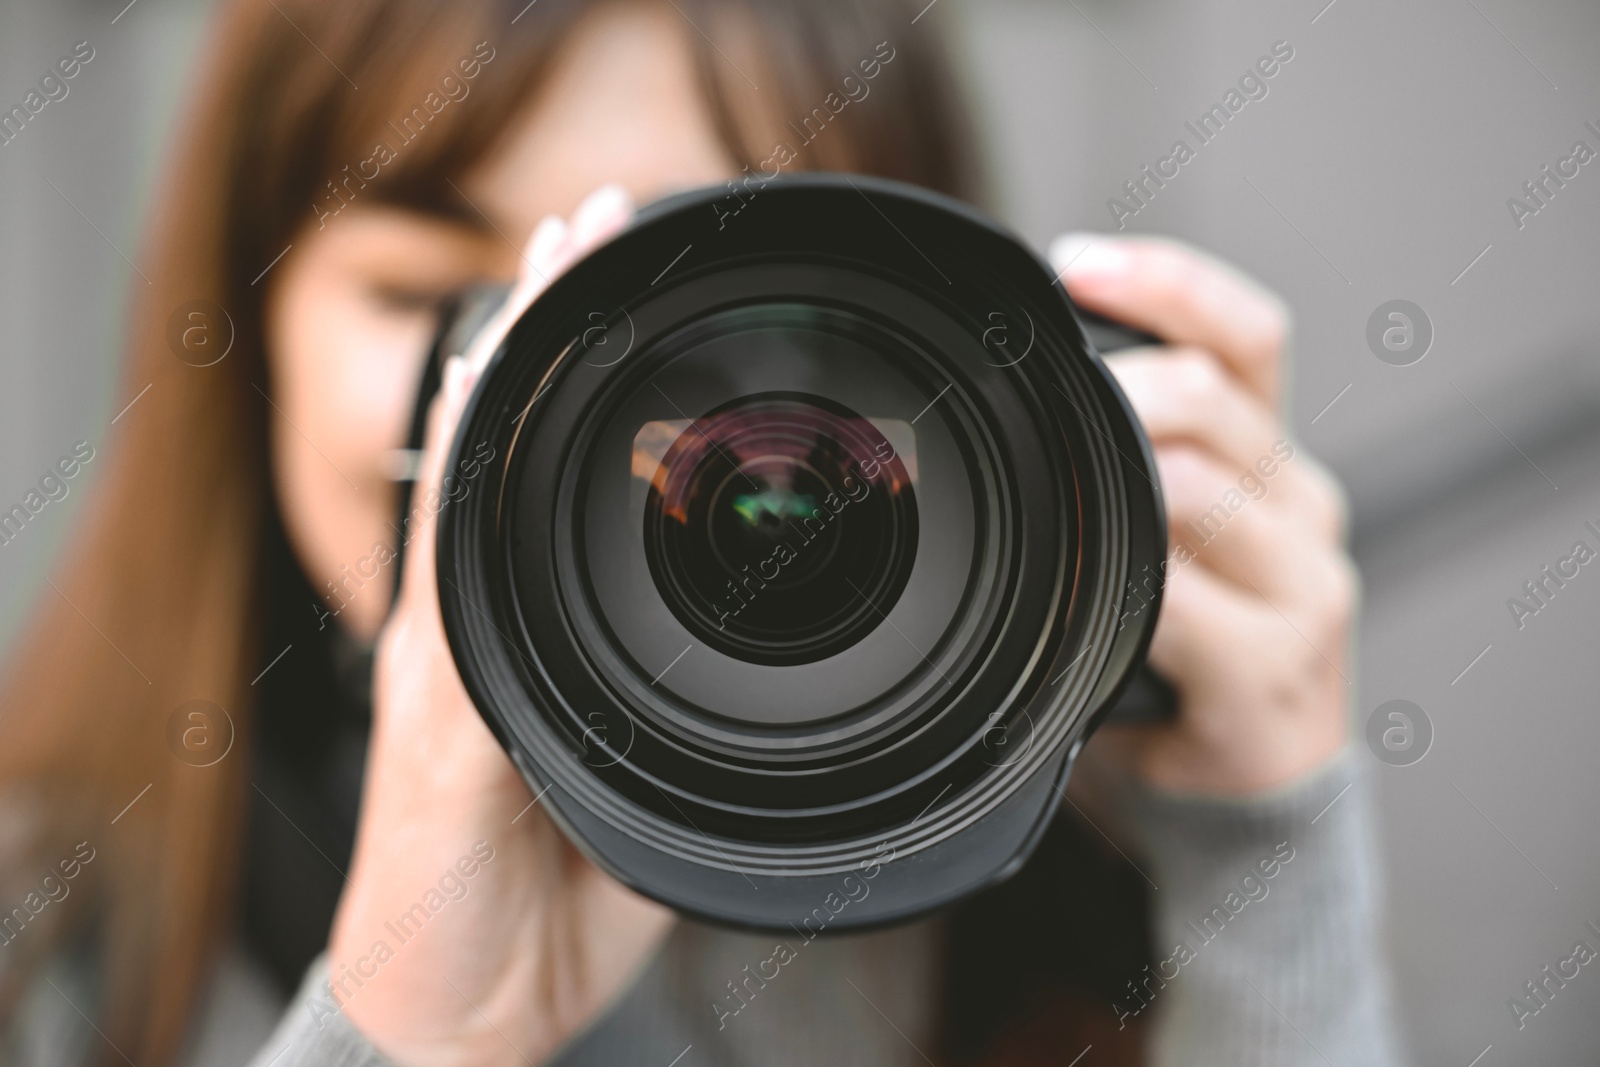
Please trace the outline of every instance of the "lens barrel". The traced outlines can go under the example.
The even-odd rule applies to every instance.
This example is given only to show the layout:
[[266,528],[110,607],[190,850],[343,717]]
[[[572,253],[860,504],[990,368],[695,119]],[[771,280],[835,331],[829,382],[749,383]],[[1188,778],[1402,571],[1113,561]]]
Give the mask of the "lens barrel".
[[860,928],[915,917],[999,880],[1020,867],[1055,811],[1072,759],[1143,658],[1158,607],[1166,528],[1148,443],[1051,270],[1015,238],[965,205],[910,186],[856,176],[811,174],[688,193],[646,208],[630,227],[559,277],[517,321],[467,405],[447,469],[475,472],[439,511],[439,597],[453,655],[476,706],[549,812],[586,854],[626,884],[677,909],[724,924],[800,932]]

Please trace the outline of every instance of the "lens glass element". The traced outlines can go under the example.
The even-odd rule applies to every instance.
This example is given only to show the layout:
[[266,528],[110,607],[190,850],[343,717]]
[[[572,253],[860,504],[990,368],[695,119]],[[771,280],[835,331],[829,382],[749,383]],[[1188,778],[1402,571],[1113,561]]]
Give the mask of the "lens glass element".
[[[650,476],[643,535],[649,567],[660,593],[680,621],[709,645],[748,662],[778,665],[814,662],[852,646],[893,608],[911,572],[917,548],[917,510],[911,478],[899,450],[878,424],[830,400],[815,395],[774,393],[740,398],[692,422],[658,421],[645,424],[635,439],[633,468]],[[878,420],[897,436],[911,437],[910,426],[901,420]],[[652,453],[668,441],[658,461]]]

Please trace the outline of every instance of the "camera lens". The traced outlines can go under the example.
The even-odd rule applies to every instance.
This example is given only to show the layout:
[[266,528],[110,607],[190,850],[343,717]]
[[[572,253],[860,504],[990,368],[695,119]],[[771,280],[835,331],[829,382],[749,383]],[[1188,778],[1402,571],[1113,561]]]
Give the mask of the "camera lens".
[[[887,436],[863,415],[818,395],[771,393],[734,400],[698,420],[649,423],[636,437],[632,465],[652,472],[645,508],[644,546],[656,587],[677,618],[708,645],[752,663],[778,664],[814,662],[854,645],[892,609],[905,586],[917,548],[917,510],[911,477]],[[652,456],[653,446],[670,441],[663,455]]]
[[[755,298],[716,308],[730,293],[726,276],[647,303],[632,312],[636,324],[677,323],[638,342],[628,361],[593,376],[595,391],[572,419],[568,461],[551,468],[557,557],[568,560],[556,580],[570,619],[589,635],[580,644],[611,689],[635,692],[634,711],[660,730],[745,760],[824,759],[840,747],[880,745],[917,702],[947,685],[952,664],[975,648],[959,637],[1002,577],[977,549],[998,535],[1006,515],[985,498],[998,493],[995,456],[979,454],[981,417],[942,388],[939,365],[892,323],[863,310],[767,298],[790,290],[789,266],[747,267],[737,283]],[[799,807],[814,799],[850,800],[844,775],[770,780],[767,798]],[[547,494],[529,491],[510,503],[505,520],[535,545],[552,518],[550,508],[522,506]],[[545,597],[546,550],[513,554],[511,580],[531,598]],[[710,776],[701,786],[735,803],[747,785]],[[794,731],[829,719],[834,729],[809,736]]]
[[482,462],[481,482],[439,514],[440,609],[462,679],[491,728],[574,841],[625,883],[683,910],[727,923],[780,929],[851,877],[874,877],[872,894],[832,928],[872,925],[922,912],[983,886],[1019,864],[1047,822],[1071,758],[1142,656],[1156,612],[1126,610],[1137,577],[1146,603],[1166,545],[1148,449],[1111,377],[1093,356],[1060,286],[1028,250],[965,207],[903,186],[857,178],[809,176],[772,182],[730,223],[714,189],[653,206],[628,230],[559,277],[515,325],[464,413],[451,463]]

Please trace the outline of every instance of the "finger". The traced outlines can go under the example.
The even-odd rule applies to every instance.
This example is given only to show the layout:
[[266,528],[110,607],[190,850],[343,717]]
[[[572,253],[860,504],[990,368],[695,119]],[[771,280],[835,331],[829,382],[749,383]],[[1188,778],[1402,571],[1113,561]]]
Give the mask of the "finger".
[[1152,441],[1179,439],[1192,441],[1242,469],[1251,469],[1260,458],[1272,456],[1275,443],[1282,439],[1281,427],[1268,408],[1211,354],[1195,347],[1168,348],[1145,347],[1121,352],[1106,359]]
[[1326,467],[1313,457],[1296,452],[1297,460],[1293,478],[1295,510],[1298,516],[1313,529],[1341,545],[1345,543],[1348,533],[1349,506],[1346,494],[1342,486]]
[[1251,588],[1242,589],[1199,565],[1168,565],[1160,615],[1148,658],[1153,668],[1172,681],[1189,706],[1237,701],[1241,686],[1268,694],[1294,678],[1322,677],[1347,679],[1343,667],[1349,615],[1339,613],[1344,605],[1328,605],[1328,609],[1296,612]]
[[1282,301],[1228,265],[1177,242],[1079,233],[1065,235],[1053,242],[1049,254],[1072,298],[1085,308],[1153,333],[1171,343],[1193,345],[1215,352],[1269,406],[1277,408],[1281,365],[1289,329],[1288,311]]
[[449,448],[467,396],[465,385],[467,370],[465,357],[456,356],[448,359],[444,365],[440,389],[429,406],[425,424],[423,453],[406,520],[407,547],[401,595],[413,606],[426,607],[437,603],[437,590],[434,578],[437,513],[454,497],[458,496],[464,488],[456,478],[446,483],[446,466]]
[[474,336],[463,353],[467,366],[479,374],[504,340],[512,325],[548,284],[554,272],[553,265],[556,250],[565,236],[567,223],[557,216],[546,216],[535,228],[526,248],[522,253],[518,277],[505,299]]
[[607,184],[597,189],[582,202],[573,215],[570,231],[570,239],[577,254],[581,255],[625,225],[632,213],[632,201],[626,190],[618,184]]
[[1272,507],[1293,510],[1310,531],[1333,538],[1342,537],[1345,511],[1339,488],[1321,467],[1304,458],[1286,438],[1281,422],[1211,355],[1195,348],[1142,348],[1119,353],[1106,359],[1154,445],[1185,440],[1216,454],[1248,494],[1254,481],[1270,481],[1275,492]]
[[1165,572],[1160,613],[1148,655],[1150,665],[1173,684],[1187,701],[1204,701],[1209,686],[1224,690],[1229,680],[1219,666],[1238,661],[1241,647],[1250,649],[1252,655],[1265,655],[1281,637],[1268,623],[1252,594],[1193,564],[1184,565],[1171,560]]
[[1172,541],[1188,551],[1174,550],[1180,566],[1202,566],[1221,577],[1281,605],[1291,618],[1302,610],[1349,600],[1349,564],[1333,542],[1294,520],[1292,512],[1268,506],[1273,494],[1270,484],[1260,479],[1243,486],[1207,454],[1186,446],[1156,448],[1156,458],[1165,494]]
[[586,251],[625,225],[633,210],[630,198],[619,186],[609,185],[597,189],[578,206],[571,225],[552,215],[536,226],[523,257],[523,268],[509,296],[460,357],[446,362],[441,388],[427,415],[422,462],[413,491],[407,531],[413,538],[406,560],[404,591],[410,595],[436,601],[437,591],[434,576],[435,517],[440,509],[471,489],[446,471],[447,456],[466,401],[493,352],[497,350],[514,323],[550,282]]
[[548,285],[582,255],[624,227],[632,216],[633,206],[629,194],[619,185],[607,184],[595,190],[575,210],[570,224],[557,216],[548,216],[537,225],[523,253],[518,277],[505,301],[479,332],[465,353],[469,369],[468,384],[473,384],[516,321]]

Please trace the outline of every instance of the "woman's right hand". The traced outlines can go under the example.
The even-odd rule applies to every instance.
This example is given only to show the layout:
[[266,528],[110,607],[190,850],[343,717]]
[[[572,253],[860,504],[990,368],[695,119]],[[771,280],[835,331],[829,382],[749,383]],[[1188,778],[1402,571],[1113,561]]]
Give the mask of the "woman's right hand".
[[[584,859],[549,819],[473,707],[453,663],[441,622],[435,566],[435,520],[428,516],[408,549],[399,600],[379,640],[375,665],[374,720],[355,854],[329,944],[332,996],[355,1027],[400,1066],[531,1064],[542,1061],[615,999],[671,925],[672,912],[627,890]],[[423,464],[412,498],[419,503],[440,490],[450,440],[477,375],[511,324],[548,281],[588,249],[626,224],[631,208],[623,191],[607,186],[583,201],[569,226],[551,217],[538,226],[524,257],[523,274],[506,305],[466,355],[452,360],[429,414]]]
[[1245,796],[1284,786],[1322,765],[1343,747],[1347,733],[1349,632],[1359,584],[1344,544],[1344,507],[1338,486],[1318,463],[1289,444],[1278,397],[1289,332],[1288,312],[1277,298],[1227,265],[1175,241],[1079,234],[1058,243],[1055,254],[1071,297],[1083,307],[1163,338],[1165,344],[1120,352],[1106,359],[1149,436],[1163,491],[1172,549],[1149,660],[1179,691],[1179,714],[1169,723],[1105,730],[1097,746],[1103,753],[1125,748],[1145,781],[1162,789],[1185,794]]

